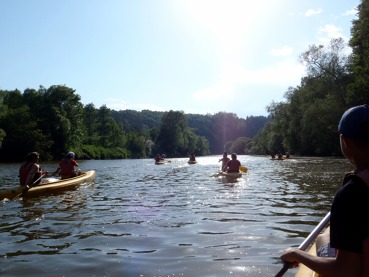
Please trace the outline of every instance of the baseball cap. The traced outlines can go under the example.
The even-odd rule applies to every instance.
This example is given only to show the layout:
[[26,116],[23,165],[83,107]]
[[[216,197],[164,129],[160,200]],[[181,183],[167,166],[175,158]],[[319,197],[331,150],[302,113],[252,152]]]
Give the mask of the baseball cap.
[[338,126],[339,133],[349,138],[353,139],[362,140],[362,141],[367,140],[369,141],[369,106],[365,104],[365,105],[356,106],[349,109],[343,114]]

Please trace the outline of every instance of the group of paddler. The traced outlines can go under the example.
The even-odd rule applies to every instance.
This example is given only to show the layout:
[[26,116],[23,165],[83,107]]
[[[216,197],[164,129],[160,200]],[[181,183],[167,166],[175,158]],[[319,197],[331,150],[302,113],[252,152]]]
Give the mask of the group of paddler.
[[[29,152],[25,160],[21,165],[19,169],[19,177],[20,187],[24,188],[23,193],[25,193],[33,186],[37,185],[41,183],[41,179],[49,173],[46,171],[42,171],[41,167],[38,163],[39,157],[39,152]],[[66,179],[70,178],[75,177],[81,174],[81,170],[77,170],[74,168],[79,166],[75,158],[75,152],[69,152],[61,161],[56,171],[52,173],[52,177],[53,176],[59,175],[61,179]]]
[[[286,249],[283,253],[281,257],[285,265],[276,276],[282,276],[289,268],[297,266],[298,263],[302,263],[308,268],[322,276],[348,277],[365,276],[369,276],[369,163],[369,109],[368,105],[360,105],[348,109],[342,116],[338,126],[338,131],[340,135],[340,143],[342,152],[346,159],[355,167],[354,171],[346,174],[343,180],[342,186],[336,193],[332,203],[330,212],[327,215],[329,226],[329,233],[325,232],[319,235],[316,241],[316,253],[309,254],[303,251],[303,247]],[[298,272],[296,276],[312,276],[311,272],[302,275]]]
[[157,154],[154,159],[156,164],[161,164],[165,162],[166,160],[165,161],[166,155],[164,154]]
[[237,160],[237,155],[234,153],[231,154],[231,159],[228,158],[228,153],[224,151],[223,156],[218,162],[222,162],[221,170],[222,172],[235,173],[239,173],[240,169],[243,172],[245,172],[245,167],[243,167],[238,159]]
[[[240,161],[237,159],[237,155],[234,153],[231,154],[231,159],[228,158],[228,153],[224,152],[222,158],[217,162],[222,162],[221,171],[220,169],[221,172],[232,173],[238,173],[241,171],[245,173],[247,172],[247,168],[241,165]],[[165,162],[165,155],[163,154],[164,155],[157,154],[154,159],[156,164],[160,164]],[[188,163],[191,164],[197,163],[194,153],[192,153],[189,158]]]
[[[231,154],[231,158],[232,159],[228,158],[228,153],[224,151],[223,156],[218,162],[222,162],[222,166],[221,167],[220,172],[231,173],[240,173],[241,170],[244,174],[245,173],[247,172],[247,168],[241,165],[240,161],[237,158],[236,152]],[[189,163],[190,163],[196,160],[195,159],[194,154],[191,154],[189,161]]]
[[284,156],[282,153],[283,152],[278,152],[278,154],[276,154],[273,152],[271,152],[270,157],[272,159],[276,159],[280,160],[285,159],[289,159],[290,157],[289,151],[288,153],[287,151]]

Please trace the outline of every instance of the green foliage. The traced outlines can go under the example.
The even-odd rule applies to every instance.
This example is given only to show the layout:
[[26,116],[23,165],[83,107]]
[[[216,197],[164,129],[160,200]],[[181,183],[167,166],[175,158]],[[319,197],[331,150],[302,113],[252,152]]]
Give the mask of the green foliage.
[[355,20],[353,20],[353,24],[351,30],[351,34],[352,36],[349,43],[352,48],[352,52],[350,68],[353,76],[353,82],[350,83],[349,88],[349,93],[347,97],[349,105],[357,105],[362,104],[366,102],[369,103],[369,35],[369,0],[362,0],[358,8],[358,18]]
[[131,131],[128,135],[128,139],[127,146],[130,151],[129,157],[132,158],[146,158],[146,149],[147,151],[146,144],[146,139],[143,135],[139,134],[135,131]]
[[87,157],[92,157],[117,158],[128,157],[128,150],[124,149],[125,142],[123,128],[113,120],[112,116],[107,113],[107,123],[104,129],[99,130],[103,133],[98,133],[100,125],[98,123],[103,116],[98,114],[90,104],[84,112],[83,106],[80,102],[80,96],[76,94],[74,90],[65,86],[52,86],[49,88],[40,87],[39,90],[30,89],[26,89],[23,94],[19,90],[9,91],[0,91],[1,98],[0,123],[0,140],[1,144],[0,155],[2,161],[18,161],[23,159],[27,152],[34,151],[40,152],[42,159],[59,159],[61,154],[69,151],[72,149],[82,149],[81,156],[85,155],[82,147],[85,142],[88,145],[95,143],[97,138],[104,142],[110,142],[105,145],[99,145],[92,153],[86,152]]
[[147,110],[140,111],[128,110],[124,110],[122,111],[112,111],[112,115],[117,122],[121,122],[124,127],[126,132],[130,132],[130,131],[134,130],[138,132],[142,132],[159,126],[162,118],[165,112],[155,112]]
[[239,137],[233,142],[230,148],[230,153],[235,153],[239,155],[244,154],[249,154],[249,150],[251,146],[250,144],[252,140],[249,138],[243,137]]
[[84,144],[90,145],[97,144],[99,140],[99,137],[97,131],[97,116],[98,112],[94,105],[95,104],[90,103],[85,106],[83,110],[84,126],[85,135]]
[[228,141],[232,141],[236,138],[242,135],[239,127],[240,125],[235,114],[221,112],[216,114],[212,118],[212,123],[214,138],[212,148],[217,153],[221,153],[225,151],[224,145]]
[[259,131],[256,137],[252,140],[251,145],[249,150],[249,154],[265,154],[270,153],[270,147],[269,143],[270,139],[270,134],[272,134],[272,130],[273,124],[274,123],[270,122],[266,124],[264,128]]
[[36,118],[34,118],[30,108],[24,102],[21,93],[17,91],[4,91],[5,97],[4,95],[3,103],[7,108],[1,119],[1,124],[3,131],[6,135],[3,140],[1,156],[6,157],[8,161],[12,161],[22,159],[25,157],[25,153],[39,149],[38,151],[46,156],[50,156],[48,150],[52,142],[49,136],[43,133],[39,126],[40,121]]
[[[6,115],[7,111],[7,108],[3,103],[4,94],[6,94],[2,91],[0,91],[0,123],[2,119]],[[1,129],[0,127],[0,149],[2,146],[3,139],[4,139],[6,134],[2,127]]]
[[156,147],[155,151],[158,153],[165,153],[168,157],[179,156],[187,156],[192,153],[196,155],[205,155],[209,154],[209,145],[207,140],[203,137],[197,135],[193,129],[188,127],[187,119],[183,112],[175,111],[170,111],[163,115],[160,127],[156,141]]
[[305,52],[300,56],[300,61],[306,65],[308,75],[301,80],[301,85],[295,88],[289,88],[285,95],[286,102],[272,103],[268,106],[268,110],[273,120],[259,133],[253,142],[250,152],[261,154],[283,152],[287,152],[303,155],[335,155],[341,152],[337,136],[337,127],[341,114],[348,108],[346,100],[347,98],[347,90],[350,79],[348,68],[348,59],[345,53],[345,42],[341,39],[335,39],[327,46],[317,46],[313,45]]
[[19,90],[9,91],[0,91],[0,161],[19,161],[23,159],[27,152],[34,151],[40,152],[42,159],[59,159],[69,151],[74,151],[79,159],[95,159],[140,158],[151,157],[158,153],[165,153],[171,156],[188,156],[191,152],[198,156],[223,151],[225,144],[229,141],[228,149],[238,137],[248,133],[255,133],[267,121],[266,117],[251,117],[244,119],[238,118],[235,114],[221,113],[214,115],[186,115],[182,112],[174,111],[166,112],[154,112],[146,110],[140,112],[128,110],[124,111],[112,111],[104,105],[97,109],[92,103],[82,106],[80,96],[76,94],[74,89],[64,86],[53,86],[46,88],[40,86],[38,90],[34,89],[26,89],[22,94]]
[[162,119],[161,124],[156,142],[159,153],[165,153],[169,156],[175,156],[182,155],[182,152],[185,146],[184,132],[187,127],[187,122],[185,116],[182,112],[172,111],[167,112],[169,113],[165,113]]
[[80,150],[80,151],[75,150],[77,155],[78,159],[125,159],[129,157],[129,154],[127,149],[117,147],[109,148],[105,148],[101,146],[91,145],[83,145]]
[[[206,114],[207,115],[195,114],[186,114],[187,122],[188,127],[198,136],[203,137],[207,142],[206,144],[210,150],[203,153],[219,154],[219,149],[224,150],[224,146],[228,140],[233,141],[240,136],[252,138],[257,134],[257,132],[271,119],[264,116],[250,116],[245,119],[239,118],[234,114],[222,112],[214,115]],[[129,110],[123,111],[112,111],[114,119],[118,122],[122,122],[125,131],[129,133],[132,129],[140,133],[144,133],[146,137],[150,137],[150,141],[156,141],[158,137],[162,119],[165,113],[145,110],[141,111],[141,112]],[[161,152],[156,144],[152,149],[151,153]],[[227,136],[216,134],[220,129]],[[188,152],[192,150],[194,146],[190,146]],[[188,138],[183,138],[188,141],[184,143],[189,143]],[[202,150],[194,150],[196,151],[204,152]],[[189,132],[186,136],[190,136]]]

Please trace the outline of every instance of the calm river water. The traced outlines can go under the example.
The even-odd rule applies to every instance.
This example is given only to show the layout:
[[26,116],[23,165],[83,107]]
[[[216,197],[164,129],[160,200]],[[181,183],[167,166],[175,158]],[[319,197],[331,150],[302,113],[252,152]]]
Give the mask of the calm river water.
[[[81,186],[77,189],[53,195],[10,201],[0,201],[0,276],[133,276],[274,276],[282,266],[279,258],[281,250],[290,246],[298,246],[328,211],[334,194],[340,185],[343,174],[353,168],[343,159],[309,158],[295,158],[276,162],[261,156],[239,156],[239,161],[249,169],[249,173],[236,181],[214,176],[220,166],[218,162],[219,156],[197,157],[198,165],[187,165],[187,159],[171,159],[171,163],[156,166],[152,159],[95,161],[79,161],[81,170],[96,169],[97,177],[93,183]],[[19,164],[0,164],[0,188],[17,184],[17,173]],[[54,171],[57,163],[41,163],[44,170]],[[289,270],[284,276],[293,276],[296,270]]]

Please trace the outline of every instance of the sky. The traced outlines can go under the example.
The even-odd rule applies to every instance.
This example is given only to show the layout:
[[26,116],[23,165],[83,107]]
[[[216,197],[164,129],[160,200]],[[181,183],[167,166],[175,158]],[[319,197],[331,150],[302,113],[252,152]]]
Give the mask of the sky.
[[333,38],[341,37],[348,43],[352,21],[357,18],[357,10],[360,0],[147,0],[0,0],[0,90],[18,90],[46,88],[55,85],[64,85],[75,90],[84,105],[93,103],[97,109],[104,105],[113,110],[125,110],[180,111],[197,114],[214,114],[220,112],[234,113],[239,117],[268,115],[266,107],[272,103],[284,101],[284,95],[288,88],[298,86],[306,70],[299,60],[299,55],[308,50],[310,45],[325,45]]

